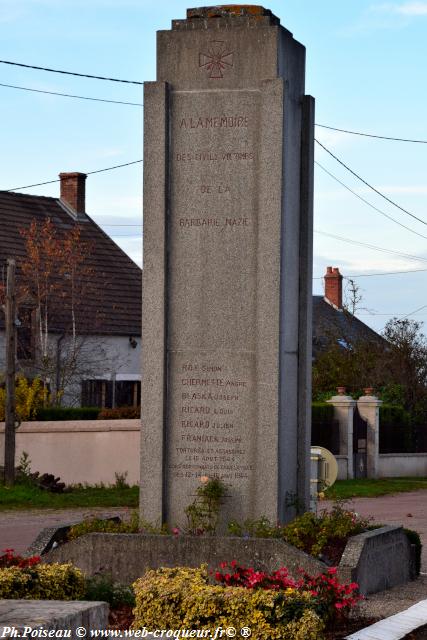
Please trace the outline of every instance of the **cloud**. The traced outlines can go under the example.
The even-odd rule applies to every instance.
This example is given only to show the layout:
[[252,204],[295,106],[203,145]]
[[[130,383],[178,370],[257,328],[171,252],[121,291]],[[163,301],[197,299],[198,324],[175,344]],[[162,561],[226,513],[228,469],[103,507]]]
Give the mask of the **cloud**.
[[422,16],[427,15],[427,2],[409,2],[395,7],[395,11],[400,14],[408,16]]
[[369,9],[371,12],[375,12],[398,15],[409,17],[427,16],[427,2],[413,1],[415,2],[406,2],[401,4],[389,3],[384,3],[376,5],[372,5]]

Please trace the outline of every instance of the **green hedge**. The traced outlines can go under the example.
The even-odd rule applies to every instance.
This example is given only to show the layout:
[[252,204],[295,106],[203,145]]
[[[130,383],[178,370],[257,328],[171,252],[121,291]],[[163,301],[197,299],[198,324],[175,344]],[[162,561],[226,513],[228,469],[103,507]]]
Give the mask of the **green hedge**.
[[409,413],[402,407],[394,405],[384,404],[380,406],[379,413],[380,423],[381,425],[385,424],[403,428],[409,426],[411,422],[411,418]]
[[49,407],[47,408],[42,408],[37,410],[36,419],[40,421],[54,421],[77,420],[97,420],[100,409],[96,407]]
[[312,422],[322,424],[329,424],[333,421],[334,415],[334,407],[330,404],[326,402],[312,402]]

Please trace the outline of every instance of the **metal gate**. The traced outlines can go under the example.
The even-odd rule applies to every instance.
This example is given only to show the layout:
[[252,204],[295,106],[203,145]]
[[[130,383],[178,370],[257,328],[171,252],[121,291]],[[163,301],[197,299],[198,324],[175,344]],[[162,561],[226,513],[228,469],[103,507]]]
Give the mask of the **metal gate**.
[[367,421],[362,418],[356,405],[353,420],[353,454],[354,476],[356,478],[367,478]]

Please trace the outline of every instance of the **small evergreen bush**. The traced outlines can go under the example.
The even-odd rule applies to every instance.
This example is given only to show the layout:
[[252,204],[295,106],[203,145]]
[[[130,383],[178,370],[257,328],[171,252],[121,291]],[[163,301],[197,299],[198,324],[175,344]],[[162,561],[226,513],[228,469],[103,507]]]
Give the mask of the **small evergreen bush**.
[[45,407],[37,409],[36,419],[40,421],[55,421],[78,420],[97,420],[100,409],[96,407]]
[[55,564],[36,564],[32,566],[10,566],[0,570],[0,599],[73,600],[82,599],[85,589],[85,582],[82,572],[70,564]]
[[134,629],[158,629],[160,625],[164,629],[210,629],[214,634],[216,628],[234,627],[239,634],[241,628],[250,627],[253,637],[262,640],[321,640],[324,624],[315,611],[315,600],[308,590],[303,592],[291,588],[279,591],[258,589],[254,590],[241,587],[227,587],[208,584],[208,576],[206,565],[196,569],[183,567],[158,569],[149,571],[133,585],[136,598]]
[[135,606],[135,596],[131,587],[114,582],[110,575],[100,574],[86,579],[86,587],[84,599],[90,601],[101,601],[108,602],[112,608],[116,608],[123,605]]

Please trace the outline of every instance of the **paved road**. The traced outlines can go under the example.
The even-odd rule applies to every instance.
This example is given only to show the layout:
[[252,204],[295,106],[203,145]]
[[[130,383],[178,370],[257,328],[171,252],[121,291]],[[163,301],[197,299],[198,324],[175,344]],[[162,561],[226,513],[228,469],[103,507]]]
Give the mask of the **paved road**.
[[[51,526],[81,519],[92,514],[108,516],[124,514],[130,510],[123,508],[109,509],[101,508],[95,509],[70,509],[56,510],[44,509],[17,511],[0,511],[0,550],[7,548],[13,548],[18,553],[23,553],[44,527]],[[415,530],[420,534],[423,545],[422,560],[422,571],[427,573],[427,490],[421,490],[413,492],[401,493],[375,498],[357,498],[348,503],[356,512],[364,516],[372,516],[376,522],[387,524],[399,524]]]
[[129,513],[129,509],[125,508],[95,508],[75,509],[46,509],[14,510],[0,511],[0,552],[7,548],[13,548],[17,554],[23,554],[43,528],[81,520],[92,515],[107,517]]

